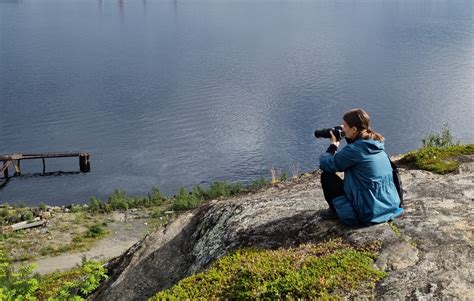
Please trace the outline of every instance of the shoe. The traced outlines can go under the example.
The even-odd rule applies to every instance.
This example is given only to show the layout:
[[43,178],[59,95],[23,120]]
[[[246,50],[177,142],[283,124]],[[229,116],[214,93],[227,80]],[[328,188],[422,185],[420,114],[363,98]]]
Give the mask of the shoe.
[[329,208],[325,209],[323,209],[320,211],[320,215],[323,220],[334,220],[338,219],[338,215],[337,214],[333,209]]

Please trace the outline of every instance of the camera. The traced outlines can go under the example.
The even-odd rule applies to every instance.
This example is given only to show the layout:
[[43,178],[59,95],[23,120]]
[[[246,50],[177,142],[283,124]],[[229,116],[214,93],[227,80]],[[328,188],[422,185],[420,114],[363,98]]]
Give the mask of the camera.
[[343,130],[342,126],[336,126],[332,128],[328,128],[320,130],[315,130],[314,134],[316,138],[331,138],[331,136],[330,132],[332,131],[338,142],[339,141],[346,136]]

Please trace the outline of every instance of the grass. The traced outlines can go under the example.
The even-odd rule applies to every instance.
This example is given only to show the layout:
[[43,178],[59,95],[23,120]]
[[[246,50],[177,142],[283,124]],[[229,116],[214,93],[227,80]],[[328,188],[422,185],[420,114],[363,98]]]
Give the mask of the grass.
[[171,288],[155,295],[151,300],[210,299],[238,299],[242,300],[253,299],[339,299],[349,295],[356,296],[370,296],[376,282],[384,278],[387,274],[372,267],[377,247],[355,248],[339,239],[335,239],[319,244],[307,244],[294,248],[274,250],[250,249],[237,250],[216,261],[207,271],[185,278]]
[[249,189],[256,190],[260,189],[270,184],[271,182],[264,177],[260,177],[252,182]]

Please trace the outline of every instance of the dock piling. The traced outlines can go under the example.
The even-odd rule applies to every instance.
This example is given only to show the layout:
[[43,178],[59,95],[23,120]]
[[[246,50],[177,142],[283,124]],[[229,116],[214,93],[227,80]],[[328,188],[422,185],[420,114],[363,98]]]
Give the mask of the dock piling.
[[83,172],[89,172],[90,170],[90,156],[87,152],[86,154],[83,154],[79,155],[79,159],[80,171]]
[[20,164],[20,160],[12,160],[12,164],[14,165],[15,170],[15,174],[16,176],[21,175]]

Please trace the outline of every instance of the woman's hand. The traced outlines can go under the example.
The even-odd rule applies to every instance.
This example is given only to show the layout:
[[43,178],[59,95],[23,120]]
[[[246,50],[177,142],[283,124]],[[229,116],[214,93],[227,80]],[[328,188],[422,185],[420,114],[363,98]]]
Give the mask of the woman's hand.
[[332,145],[333,144],[336,145],[338,147],[340,143],[336,138],[332,131],[330,131],[331,136],[330,140]]

